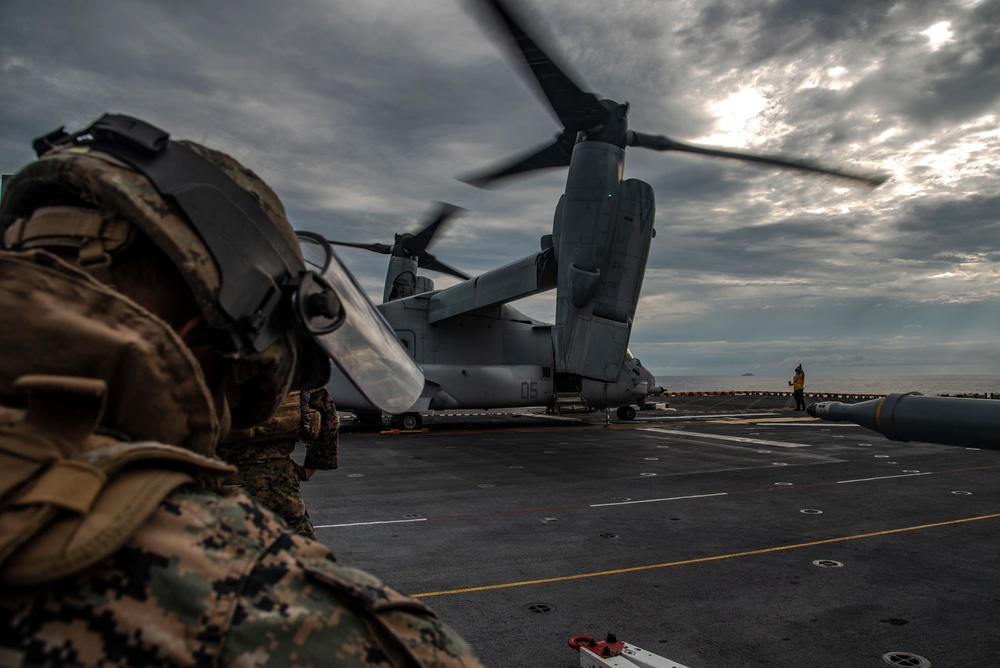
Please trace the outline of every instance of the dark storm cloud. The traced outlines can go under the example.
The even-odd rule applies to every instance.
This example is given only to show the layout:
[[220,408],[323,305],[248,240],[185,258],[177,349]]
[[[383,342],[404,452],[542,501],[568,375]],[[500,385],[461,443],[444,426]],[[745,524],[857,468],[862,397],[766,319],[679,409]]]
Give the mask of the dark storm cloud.
[[757,175],[730,169],[736,165],[725,161],[707,159],[703,157],[671,153],[645,155],[641,149],[629,149],[629,160],[636,163],[641,158],[644,169],[636,170],[636,175],[650,183],[656,191],[657,201],[666,205],[663,215],[669,218],[672,206],[690,204],[694,209],[705,210],[705,199],[712,197],[723,199],[745,195],[752,186],[744,177]]
[[965,198],[915,203],[905,211],[898,225],[900,246],[907,251],[905,256],[911,259],[935,259],[939,261],[949,253],[995,253],[1000,235],[1000,195],[973,195]]
[[[995,156],[1000,152],[997,0],[886,2],[551,0],[518,3],[529,24],[585,89],[631,105],[630,122],[636,131],[890,172],[896,179],[874,191],[776,169],[696,156],[629,148],[624,177],[645,180],[657,191],[656,227],[633,338],[661,368],[711,366],[713,359],[765,359],[784,368],[786,357],[803,351],[816,362],[866,364],[881,359],[956,359],[961,341],[981,356],[980,338],[961,338],[957,333],[995,330],[1000,289]],[[213,3],[100,0],[88,2],[8,0],[0,5],[0,84],[7,102],[0,111],[0,170],[8,173],[31,158],[30,138],[61,125],[77,130],[106,110],[135,114],[171,131],[233,153],[276,187],[294,224],[338,239],[380,243],[418,227],[435,199],[469,208],[432,249],[442,260],[475,275],[537,251],[565,184],[565,169],[539,173],[484,192],[454,179],[549,140],[559,128],[548,105],[463,2],[400,3],[387,0]],[[339,252],[375,299],[381,297],[386,257],[346,247]],[[555,300],[550,293],[517,304],[534,317],[552,319]],[[429,273],[441,286],[452,280]]]
[[[777,53],[793,53],[829,43],[859,39],[876,39],[890,21],[890,14],[903,9],[897,0],[815,0],[805,3],[794,0],[781,0],[761,6],[761,21],[760,34],[755,41],[754,48],[761,57],[770,57]],[[929,3],[916,0],[907,3],[906,12],[912,16]],[[781,35],[783,39],[775,40],[774,35]]]
[[[713,57],[736,60],[749,67],[757,66],[769,60],[794,58],[835,47],[838,43],[881,39],[885,26],[893,22],[888,15],[901,4],[893,1],[847,0],[825,0],[806,2],[783,0],[779,2],[715,2],[703,5],[697,20],[687,30],[685,45],[689,48],[710,46]],[[920,6],[928,3],[913,2],[907,12],[912,16],[920,11]]]
[[959,40],[935,53],[922,68],[923,86],[913,93],[908,108],[915,119],[930,122],[934,120],[962,121],[979,114],[996,111],[1000,96],[1000,2],[983,2],[955,27],[960,36]]

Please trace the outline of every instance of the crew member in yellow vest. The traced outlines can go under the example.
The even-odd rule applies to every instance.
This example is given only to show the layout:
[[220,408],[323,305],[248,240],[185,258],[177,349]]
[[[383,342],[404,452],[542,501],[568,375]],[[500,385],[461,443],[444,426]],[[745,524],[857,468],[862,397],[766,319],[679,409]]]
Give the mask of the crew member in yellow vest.
[[[269,422],[249,428],[232,430],[217,447],[218,457],[239,468],[239,475],[228,478],[226,483],[240,485],[260,503],[283,518],[292,530],[304,536],[315,539],[316,535],[301,494],[300,481],[308,481],[316,470],[332,470],[338,465],[339,420],[334,403],[325,387],[289,393]],[[303,465],[299,465],[290,456],[299,440],[306,445],[307,451]]]
[[805,411],[804,392],[804,382],[805,374],[800,363],[795,369],[793,380],[789,381],[789,385],[793,386],[793,394],[796,404],[796,411]]

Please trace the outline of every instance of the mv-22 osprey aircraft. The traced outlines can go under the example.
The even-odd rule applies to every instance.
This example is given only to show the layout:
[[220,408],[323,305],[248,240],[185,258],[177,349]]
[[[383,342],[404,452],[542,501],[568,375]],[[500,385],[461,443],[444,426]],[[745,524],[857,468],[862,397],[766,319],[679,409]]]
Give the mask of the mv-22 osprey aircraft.
[[[378,309],[425,372],[425,389],[410,410],[392,417],[393,426],[416,430],[421,424],[421,411],[446,409],[545,406],[560,409],[572,406],[599,409],[616,407],[619,419],[630,420],[649,394],[660,392],[653,376],[627,349],[652,237],[655,206],[653,189],[646,182],[622,178],[627,145],[662,151],[681,151],[751,161],[833,175],[875,186],[887,180],[885,174],[855,173],[806,161],[696,146],[628,129],[629,106],[584,92],[526,32],[506,1],[476,1],[511,39],[516,58],[525,64],[563,126],[554,141],[489,171],[462,180],[481,187],[508,176],[544,168],[569,166],[566,188],[556,207],[551,235],[541,237],[541,251],[473,278],[439,261],[427,251],[436,233],[457,209],[443,204],[433,221],[417,234],[399,234],[393,244],[330,241],[390,255],[383,302]],[[329,388],[340,409],[355,412],[362,422],[380,422],[383,416],[334,368]],[[510,302],[556,288],[556,316],[554,325],[536,321],[510,306]],[[436,291],[428,278],[416,275],[419,267],[463,278],[460,284]]]

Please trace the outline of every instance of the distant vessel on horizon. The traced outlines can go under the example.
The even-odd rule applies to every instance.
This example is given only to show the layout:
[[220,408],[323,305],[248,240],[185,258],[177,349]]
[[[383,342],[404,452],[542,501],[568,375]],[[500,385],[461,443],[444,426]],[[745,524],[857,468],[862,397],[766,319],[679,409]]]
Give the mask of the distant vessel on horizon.
[[754,374],[750,372],[747,372],[742,374],[743,377],[754,376]]

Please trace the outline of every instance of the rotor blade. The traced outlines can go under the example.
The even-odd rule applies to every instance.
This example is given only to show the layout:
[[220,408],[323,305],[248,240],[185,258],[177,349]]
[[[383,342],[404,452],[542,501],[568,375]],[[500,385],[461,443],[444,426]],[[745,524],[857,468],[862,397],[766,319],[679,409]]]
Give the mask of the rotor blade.
[[426,260],[422,257],[418,264],[419,267],[454,276],[463,280],[467,280],[471,277],[467,274],[440,261],[429,255],[425,255],[431,259]]
[[536,149],[498,167],[464,176],[458,177],[461,181],[484,189],[494,181],[520,173],[534,170],[569,166],[576,134],[567,131],[557,136],[556,141]]
[[405,249],[412,254],[419,255],[432,245],[436,234],[443,231],[449,220],[456,214],[466,209],[447,203],[437,202],[437,212],[433,219],[418,232],[405,241]]
[[753,154],[733,150],[712,148],[678,142],[662,135],[651,135],[629,130],[628,145],[660,151],[680,151],[768,164],[780,167],[797,169],[830,175],[863,183],[875,188],[888,180],[889,174],[874,171],[864,172],[823,165],[813,161],[782,156],[773,156]]
[[392,245],[380,243],[369,243],[349,242],[327,239],[328,243],[337,245],[364,249],[372,251],[377,253],[386,254],[390,253],[392,249]]
[[593,93],[585,92],[563,71],[538,43],[528,35],[514,17],[507,2],[500,0],[477,0],[476,5],[488,8],[504,26],[517,47],[544,95],[565,129],[574,133],[604,124],[608,112]]

